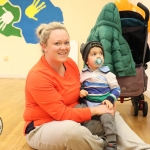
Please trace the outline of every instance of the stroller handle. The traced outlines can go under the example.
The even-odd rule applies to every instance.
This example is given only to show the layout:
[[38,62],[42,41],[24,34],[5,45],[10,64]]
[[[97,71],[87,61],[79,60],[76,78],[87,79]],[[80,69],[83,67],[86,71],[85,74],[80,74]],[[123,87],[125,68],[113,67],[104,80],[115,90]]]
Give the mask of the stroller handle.
[[145,14],[145,20],[148,24],[149,16],[149,12],[148,8],[143,5],[142,3],[138,2],[137,5],[138,6],[143,10],[144,10]]

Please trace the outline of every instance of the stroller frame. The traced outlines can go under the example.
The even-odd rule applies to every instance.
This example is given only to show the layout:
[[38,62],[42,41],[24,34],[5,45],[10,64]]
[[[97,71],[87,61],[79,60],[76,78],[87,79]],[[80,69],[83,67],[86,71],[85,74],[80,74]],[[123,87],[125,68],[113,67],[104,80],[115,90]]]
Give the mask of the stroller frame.
[[[145,101],[143,93],[147,88],[147,82],[148,78],[145,72],[145,71],[147,68],[147,62],[150,61],[150,51],[147,43],[148,31],[148,30],[149,10],[142,4],[140,2],[136,5],[146,12],[145,13],[145,18],[142,17],[139,13],[131,11],[120,11],[120,16],[122,28],[122,34],[123,36],[126,40],[131,50],[134,61],[136,63],[136,67],[142,67],[143,69],[143,79],[142,79],[144,83],[143,91],[137,95],[132,95],[124,96],[121,92],[120,98],[120,102],[122,103],[124,102],[124,98],[131,97],[131,101],[133,106],[134,106],[134,116],[137,116],[138,114],[138,110],[142,110],[143,111],[143,115],[144,117],[147,116],[148,110],[148,105],[147,101]],[[143,43],[139,46],[139,42]],[[139,51],[136,50],[139,49]],[[138,87],[141,88],[143,87]],[[137,39],[136,37],[137,35]]]

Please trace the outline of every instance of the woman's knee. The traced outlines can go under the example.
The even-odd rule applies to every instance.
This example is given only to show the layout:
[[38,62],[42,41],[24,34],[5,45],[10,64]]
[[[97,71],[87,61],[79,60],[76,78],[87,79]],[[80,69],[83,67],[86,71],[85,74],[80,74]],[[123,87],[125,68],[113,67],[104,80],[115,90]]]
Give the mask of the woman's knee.
[[72,139],[76,138],[75,139],[83,136],[83,138],[86,133],[87,135],[87,131],[89,135],[90,131],[85,127],[80,125],[82,124],[78,123],[77,123],[73,121],[69,120],[65,122],[67,122],[67,123],[66,127],[65,125],[66,131],[64,131],[64,135],[65,135],[70,138]]
[[72,127],[72,131],[71,129],[69,135],[67,139],[66,146],[67,147],[70,149],[77,150],[75,149],[81,150],[85,149],[87,150],[96,149],[94,150],[99,149],[103,149],[104,143],[102,139],[96,135],[93,135],[86,127],[79,125],[75,125],[73,129]]

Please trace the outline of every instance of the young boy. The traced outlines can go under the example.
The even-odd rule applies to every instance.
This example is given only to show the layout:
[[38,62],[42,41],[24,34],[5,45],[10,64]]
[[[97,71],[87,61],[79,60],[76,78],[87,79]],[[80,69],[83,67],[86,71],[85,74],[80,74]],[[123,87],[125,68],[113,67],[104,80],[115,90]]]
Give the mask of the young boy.
[[[80,77],[81,87],[80,96],[85,103],[90,107],[93,107],[102,104],[102,105],[106,105],[111,110],[114,106],[116,101],[120,94],[120,88],[116,79],[116,76],[112,73],[110,71],[108,67],[109,66],[102,66],[104,62],[104,51],[103,47],[100,42],[95,41],[91,41],[81,45],[80,51],[82,56],[82,58],[85,64],[85,66],[81,73]],[[99,117],[99,118],[103,126],[105,133],[106,140],[107,144],[107,146],[106,150],[115,150],[117,149],[116,142],[116,128],[115,123],[114,116],[113,116],[109,114],[104,114]]]

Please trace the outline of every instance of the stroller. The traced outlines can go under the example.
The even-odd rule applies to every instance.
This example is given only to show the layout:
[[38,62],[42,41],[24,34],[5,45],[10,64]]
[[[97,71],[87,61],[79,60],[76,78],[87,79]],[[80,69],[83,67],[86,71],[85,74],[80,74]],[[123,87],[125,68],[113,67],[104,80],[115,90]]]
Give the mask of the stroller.
[[139,3],[136,5],[145,11],[145,18],[143,18],[143,16],[136,12],[132,11],[119,11],[122,29],[122,34],[125,39],[129,45],[132,55],[134,61],[136,65],[136,76],[134,77],[126,77],[120,78],[122,77],[117,77],[117,79],[122,91],[120,97],[120,102],[123,103],[125,97],[126,98],[131,97],[131,101],[133,106],[134,106],[134,116],[138,116],[138,110],[142,110],[143,112],[143,116],[147,116],[148,110],[148,105],[147,101],[144,100],[144,97],[143,92],[147,90],[147,84],[148,78],[145,72],[147,68],[147,62],[150,61],[150,52],[148,44],[147,45],[148,29],[149,11],[143,4]]
[[149,47],[147,43],[148,30],[149,10],[142,4],[138,2],[138,6],[145,12],[145,18],[140,14],[136,12],[132,11],[118,11],[114,3],[110,2],[104,6],[99,15],[94,26],[91,30],[86,42],[93,41],[98,41],[102,44],[104,48],[105,60],[104,65],[108,66],[111,72],[113,72],[116,76],[121,89],[120,100],[122,104],[125,98],[131,99],[131,101],[134,107],[134,116],[138,116],[138,110],[143,110],[143,116],[147,116],[148,110],[148,103],[144,99],[143,91],[146,91],[148,78],[145,72],[147,68],[147,62],[150,61],[150,54]]

